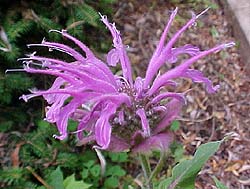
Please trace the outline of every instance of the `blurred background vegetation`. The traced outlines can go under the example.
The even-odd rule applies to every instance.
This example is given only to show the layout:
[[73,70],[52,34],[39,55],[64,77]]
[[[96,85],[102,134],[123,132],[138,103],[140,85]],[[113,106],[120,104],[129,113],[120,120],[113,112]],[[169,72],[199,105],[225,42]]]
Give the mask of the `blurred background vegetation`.
[[[31,43],[40,43],[44,37],[48,40],[57,41],[63,41],[58,34],[47,32],[52,29],[67,29],[69,33],[80,39],[91,48],[101,52],[106,50],[110,44],[106,31],[100,21],[98,12],[110,16],[112,11],[110,4],[114,3],[114,0],[102,0],[97,3],[94,1],[72,0],[52,0],[12,1],[0,0],[0,61],[1,65],[0,70],[0,128],[2,132],[13,128],[17,129],[21,126],[30,122],[29,119],[35,117],[41,108],[41,104],[38,100],[33,105],[22,103],[18,100],[19,96],[33,86],[44,86],[46,78],[39,79],[29,75],[15,72],[5,74],[6,69],[22,67],[21,63],[17,63],[17,58],[23,57],[25,54],[33,52],[27,48],[26,44]],[[35,80],[38,82],[34,85]]]

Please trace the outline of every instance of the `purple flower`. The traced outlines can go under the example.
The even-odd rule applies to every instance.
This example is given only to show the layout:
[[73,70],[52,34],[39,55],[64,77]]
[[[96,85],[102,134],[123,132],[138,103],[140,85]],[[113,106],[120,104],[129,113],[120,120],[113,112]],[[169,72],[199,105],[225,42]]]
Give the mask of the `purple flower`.
[[[107,64],[96,57],[89,48],[63,30],[62,32],[54,31],[59,33],[65,38],[73,42],[82,52],[76,50],[66,45],[54,42],[48,42],[43,40],[41,44],[32,44],[28,46],[42,46],[47,47],[51,50],[56,50],[61,51],[69,55],[74,61],[68,62],[58,59],[38,56],[34,54],[30,55],[26,58],[21,58],[24,62],[24,70],[30,73],[46,74],[55,76],[56,78],[52,86],[47,90],[31,90],[31,94],[20,97],[26,101],[36,96],[42,96],[48,103],[46,116],[46,120],[57,125],[59,134],[53,137],[62,140],[68,136],[67,126],[69,118],[75,120],[79,123],[75,132],[79,140],[78,144],[80,145],[92,142],[95,148],[113,151],[119,151],[130,150],[134,152],[145,152],[154,149],[166,150],[173,138],[172,134],[168,129],[172,121],[178,116],[185,101],[185,96],[181,93],[166,91],[165,86],[177,86],[173,79],[180,78],[190,78],[193,82],[204,83],[208,92],[213,93],[217,90],[219,86],[213,86],[211,81],[200,72],[189,68],[193,63],[209,54],[213,53],[234,45],[233,42],[226,44],[219,45],[208,50],[202,51],[198,48],[189,44],[182,47],[174,47],[175,43],[184,31],[194,24],[197,18],[207,10],[197,16],[193,15],[191,19],[166,43],[167,34],[177,12],[177,7],[172,13],[155,51],[150,61],[147,69],[145,78],[138,77],[133,80],[131,66],[119,32],[116,28],[114,24],[109,23],[106,17],[101,15],[101,20],[107,27],[111,33],[113,38],[113,47],[107,55]],[[160,68],[166,63],[173,64],[178,61],[178,54],[188,54],[189,58],[174,68],[163,74],[158,74]],[[109,66],[115,66],[120,63],[122,70],[122,75],[114,75],[109,68]]]

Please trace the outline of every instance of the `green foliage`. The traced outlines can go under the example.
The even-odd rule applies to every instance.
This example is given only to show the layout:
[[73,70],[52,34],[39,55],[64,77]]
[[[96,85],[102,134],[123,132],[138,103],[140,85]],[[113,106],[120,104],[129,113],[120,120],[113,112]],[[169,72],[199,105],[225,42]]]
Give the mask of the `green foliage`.
[[10,169],[6,169],[0,170],[0,178],[1,184],[5,183],[5,189],[14,189],[12,188],[19,189],[25,189],[36,188],[38,185],[30,180],[29,180],[30,178],[26,169],[22,168],[8,168]]
[[28,115],[27,114],[23,109],[27,109],[27,105],[23,104],[17,105],[21,102],[19,100],[20,92],[21,92],[29,87],[31,87],[33,82],[30,78],[26,77],[24,77],[24,74],[15,74],[7,75],[1,74],[1,70],[0,73],[0,124],[0,129],[3,133],[11,129],[14,124],[18,125],[25,124],[28,119],[27,120]]
[[117,177],[121,176],[124,176],[126,173],[120,166],[116,165],[114,166],[113,166],[108,169],[107,170],[105,174],[107,176],[119,176]]
[[[56,128],[52,125],[45,121],[40,120],[36,123],[37,127],[34,131],[23,135],[21,137],[14,134],[9,139],[18,143],[22,142],[24,144],[20,147],[19,158],[23,166],[19,168],[11,168],[5,167],[3,171],[0,171],[0,180],[4,182],[6,187],[15,188],[31,185],[35,188],[42,189],[46,188],[39,183],[31,172],[27,171],[26,167],[31,167],[33,171],[37,174],[50,186],[55,189],[84,188],[90,188],[97,189],[101,188],[106,189],[111,188],[117,188],[113,186],[121,185],[120,180],[126,175],[126,171],[117,163],[122,162],[128,162],[128,157],[127,153],[103,153],[108,163],[106,169],[105,174],[102,178],[100,164],[95,152],[91,148],[88,150],[79,149],[71,139],[71,137],[65,141],[59,141],[54,139],[52,135],[57,133]],[[69,123],[74,125],[74,122]],[[113,183],[112,187],[109,184]]]
[[94,9],[90,6],[86,4],[82,4],[82,6],[78,7],[74,7],[74,10],[75,18],[77,18],[77,20],[82,21],[85,23],[87,23],[93,26],[97,27],[99,22],[98,23],[99,16],[95,9]]
[[194,189],[194,185],[195,179],[197,175],[203,166],[210,157],[218,150],[220,145],[222,141],[218,141],[214,142],[210,142],[199,146],[195,153],[193,158],[192,159],[183,161],[178,164],[174,167],[172,172],[172,176],[166,180],[163,180],[160,184],[161,189],[164,186],[166,188],[168,187],[172,189],[183,189],[181,188],[189,189]]
[[228,187],[226,186],[214,176],[212,177],[216,185],[217,189],[228,189]]
[[56,170],[52,171],[48,177],[47,181],[49,185],[53,187],[55,189],[61,189],[65,187],[63,186],[67,184],[63,183],[67,181],[65,180],[64,182],[63,178],[63,174],[59,166],[58,168],[57,166]]
[[[86,161],[88,162],[83,163],[83,168],[81,174],[82,179],[87,183],[91,183],[92,184],[91,188],[101,188],[106,189],[111,188],[115,188],[118,186],[119,182],[120,179],[126,175],[126,171],[119,165],[115,164],[118,161],[112,161],[114,164],[108,164],[106,168],[105,173],[103,176],[103,182],[100,183],[101,173],[101,169],[100,165],[95,163],[95,161],[91,160]],[[125,157],[124,153],[114,153],[114,157],[115,156]],[[110,152],[108,154],[109,157],[112,156]],[[107,155],[105,155],[107,160],[109,160],[107,156]],[[127,153],[126,156],[127,158]]]
[[180,122],[178,120],[174,120],[176,121],[173,121],[170,127],[171,132],[172,131],[176,131],[179,130],[180,126]]
[[[52,189],[87,189],[91,187],[91,184],[88,184],[82,181],[83,180],[79,181],[75,179],[75,175],[73,174],[69,176],[64,179],[63,177],[63,173],[59,166],[58,168],[57,166],[56,170],[52,171],[49,175],[45,182],[46,182],[47,186],[46,185],[47,189],[49,187]],[[43,186],[41,186],[36,189],[45,189],[45,187]]]
[[106,179],[104,183],[105,188],[108,188],[106,189],[111,188],[117,188],[119,184],[118,181],[119,180],[115,177],[110,177]]
[[108,153],[108,155],[111,159],[113,162],[122,163],[123,162],[127,162],[128,160],[128,154],[124,152],[120,153]]
[[219,33],[215,26],[213,26],[210,30],[211,34],[213,38],[218,38],[219,37]]
[[20,180],[22,180],[23,174],[23,169],[21,168],[10,168],[12,169],[5,170],[1,170],[0,173],[0,180],[9,184],[9,185],[17,182]]
[[[107,51],[107,46],[111,46],[111,40],[99,19],[98,11],[109,16],[113,12],[110,5],[115,2],[102,0],[99,4],[93,1],[62,1],[58,0],[46,1],[27,0],[10,3],[6,0],[0,1],[0,89],[0,115],[1,113],[0,122],[1,131],[20,130],[25,125],[29,124],[29,121],[27,112],[33,112],[33,117],[41,117],[41,107],[42,103],[32,103],[26,104],[17,99],[24,93],[28,93],[27,89],[37,86],[44,88],[50,85],[44,80],[45,76],[36,79],[32,77],[39,77],[26,74],[21,74],[17,72],[11,72],[5,73],[5,70],[10,69],[22,68],[22,64],[17,62],[17,59],[24,56],[33,51],[26,48],[26,44],[31,43],[39,43],[44,37],[48,40],[55,41],[59,41],[63,40],[57,33],[48,33],[49,30],[54,29],[58,30],[65,29],[70,33],[77,37],[91,48],[100,51]],[[46,57],[47,50],[42,54]]]
[[64,188],[67,189],[87,189],[91,187],[91,184],[84,183],[83,181],[77,181],[76,182],[75,177],[73,173],[72,175],[67,177],[63,182]]
[[183,145],[176,142],[173,142],[170,147],[171,153],[174,158],[175,162],[175,163],[180,162],[186,159],[184,156],[184,150]]
[[157,188],[158,189],[167,189],[171,183],[172,181],[172,180],[169,176],[169,178],[164,179],[161,181],[160,182]]

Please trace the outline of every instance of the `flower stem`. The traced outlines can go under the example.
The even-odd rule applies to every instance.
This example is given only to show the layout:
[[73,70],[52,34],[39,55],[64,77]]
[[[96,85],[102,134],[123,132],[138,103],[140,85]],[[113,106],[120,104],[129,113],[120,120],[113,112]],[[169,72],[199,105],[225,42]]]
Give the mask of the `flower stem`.
[[153,171],[151,173],[148,179],[146,184],[150,183],[155,176],[156,178],[156,176],[161,170],[163,166],[167,156],[165,152],[161,152],[161,156],[160,159],[157,164]]
[[146,182],[145,182],[146,184],[145,189],[153,189],[153,184],[152,184],[150,180],[149,182],[149,178],[151,174],[151,169],[149,161],[147,156],[143,154],[138,155],[140,156],[140,162],[142,167],[143,173],[144,171],[144,175]]

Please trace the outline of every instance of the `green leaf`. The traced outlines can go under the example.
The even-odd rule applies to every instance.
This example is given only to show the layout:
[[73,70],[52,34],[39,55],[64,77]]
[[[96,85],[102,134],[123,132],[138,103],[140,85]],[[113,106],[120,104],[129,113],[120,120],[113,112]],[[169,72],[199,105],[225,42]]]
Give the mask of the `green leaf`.
[[50,186],[51,185],[53,188],[54,189],[61,189],[65,188],[63,186],[63,174],[60,168],[61,167],[57,167],[57,169],[52,172],[51,173],[48,178],[48,182]]
[[[40,15],[39,16],[39,20],[37,22],[38,26],[45,30],[46,31],[48,31],[52,29],[59,29],[60,27],[61,26],[52,20],[48,18],[44,17]],[[51,34],[50,36],[51,36],[55,37],[56,35]]]
[[10,130],[11,129],[14,122],[12,121],[4,121],[0,122],[0,132],[6,132]]
[[30,31],[33,25],[34,24],[30,21],[24,20],[25,19],[21,20],[20,20],[14,23],[13,22],[9,29],[8,31],[7,29],[7,35],[10,41],[13,42],[14,42],[24,34]]
[[92,167],[95,163],[95,161],[94,160],[90,160],[86,162],[83,164],[86,168],[90,169],[88,168]]
[[84,168],[81,173],[82,179],[84,179],[88,177],[89,175],[89,170],[85,168]]
[[214,141],[216,142],[211,142],[201,145],[196,151],[193,158],[190,160],[186,160],[176,165],[173,169],[172,174],[172,188],[176,188],[173,186],[177,186],[177,188],[194,189],[195,178],[203,166],[206,162],[219,148],[222,141]]
[[113,162],[127,162],[128,160],[128,154],[125,152],[122,152],[118,153],[109,153],[109,156]]
[[160,182],[158,187],[156,188],[159,189],[166,189],[171,183],[172,179],[170,178],[166,178],[168,179],[165,179]]
[[175,141],[170,145],[171,154],[173,155],[173,156],[176,163],[180,162],[187,159],[187,157],[185,157],[184,153],[184,149],[182,144],[178,143]]
[[226,186],[221,182],[214,176],[212,177],[216,185],[217,189],[228,189],[228,187]]
[[6,182],[11,183],[23,178],[24,174],[24,170],[21,168],[11,168],[4,170],[0,170],[0,179],[2,182]]
[[47,189],[43,186],[40,186],[35,189]]
[[98,25],[99,16],[95,9],[92,7],[84,3],[82,7],[83,13],[87,23],[91,24],[93,26],[97,27]]
[[101,0],[101,3],[110,4],[115,3],[117,1],[115,0]]
[[173,155],[174,155],[175,161],[176,162],[180,162],[183,158],[184,154],[184,150],[182,145],[179,145],[178,148],[176,148]]
[[104,183],[104,186],[108,189],[113,188],[117,188],[119,184],[118,178],[114,177],[110,177],[106,179]]
[[117,166],[113,166],[109,168],[106,172],[106,176],[124,176],[126,174],[125,170],[120,167],[121,166],[115,165]]
[[48,127],[51,127],[50,123],[46,121],[42,120],[40,120],[37,122],[37,126],[41,129],[43,130],[46,129],[46,130],[50,128]]
[[65,189],[87,189],[91,187],[93,185],[89,184],[88,184],[82,181],[77,181],[76,182],[75,177],[73,173],[72,175],[67,177],[63,182],[63,187],[64,185]]
[[219,37],[219,33],[217,29],[215,29],[217,28],[213,26],[210,31],[213,38],[218,38]]
[[4,78],[6,79],[5,81],[6,83],[4,84],[10,88],[8,89],[17,90],[24,90],[32,86],[32,83],[30,79],[21,74],[11,74],[13,75],[8,75]]
[[173,121],[170,127],[170,130],[173,131],[177,131],[180,127],[180,122],[178,120],[174,120],[176,121]]
[[79,158],[80,157],[75,154],[70,153],[66,152],[61,152],[58,154],[57,161],[58,162],[60,162],[61,167],[62,167],[66,168],[65,167],[73,169],[74,168],[78,167],[77,163],[79,159]]
[[94,8],[90,6],[85,3],[84,2],[81,6],[77,5],[79,6],[75,7],[75,13],[76,21],[85,22],[95,27],[99,26],[98,25],[99,18],[100,18],[97,12]]
[[90,173],[93,175],[91,176],[98,177],[100,174],[101,170],[100,165],[94,165],[94,166],[90,168]]
[[78,123],[75,121],[71,119],[69,119],[68,124],[68,131],[73,131],[77,130]]

